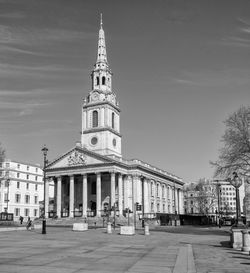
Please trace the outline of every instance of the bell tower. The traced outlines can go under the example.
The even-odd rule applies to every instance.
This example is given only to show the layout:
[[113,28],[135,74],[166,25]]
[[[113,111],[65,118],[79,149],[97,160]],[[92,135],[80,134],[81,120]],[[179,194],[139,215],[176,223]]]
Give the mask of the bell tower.
[[82,123],[81,142],[82,146],[88,149],[104,155],[109,155],[113,154],[121,157],[121,145],[120,122],[120,108],[115,94],[112,89],[112,73],[108,63],[107,58],[105,38],[105,34],[103,28],[102,15],[101,15],[98,41],[97,58],[94,68],[91,73],[91,90],[88,95],[84,100],[82,110]]

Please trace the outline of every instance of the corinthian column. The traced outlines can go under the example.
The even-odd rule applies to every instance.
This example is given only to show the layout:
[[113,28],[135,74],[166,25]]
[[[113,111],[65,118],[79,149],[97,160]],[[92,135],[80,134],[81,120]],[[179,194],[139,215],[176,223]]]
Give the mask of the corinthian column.
[[57,194],[56,198],[57,202],[57,217],[60,218],[61,218],[61,192],[62,182],[62,178],[60,175],[57,179]]
[[99,218],[101,215],[101,173],[97,173],[96,178],[96,199],[97,203],[96,208],[96,214]]
[[83,175],[83,179],[82,184],[83,182],[82,189],[83,189],[82,194],[82,205],[83,203],[82,210],[82,215],[83,217],[87,217],[87,174],[85,174]]
[[118,179],[118,202],[119,214],[122,215],[123,208],[122,197],[122,181],[123,183],[122,178],[123,180],[122,174],[119,174]]
[[69,213],[70,217],[74,217],[74,175],[71,175],[70,178],[70,194],[69,211],[70,209]]
[[111,174],[111,207],[115,205],[115,174],[113,171]]

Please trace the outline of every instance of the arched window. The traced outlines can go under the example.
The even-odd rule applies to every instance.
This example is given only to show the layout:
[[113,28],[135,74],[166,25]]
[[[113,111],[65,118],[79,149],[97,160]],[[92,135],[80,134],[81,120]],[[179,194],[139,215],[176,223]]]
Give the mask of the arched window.
[[114,130],[115,126],[115,115],[116,114],[112,113],[112,127]]
[[99,85],[99,77],[96,77],[96,85]]
[[103,85],[107,84],[105,83],[106,79],[103,75],[102,80],[102,85]]
[[98,113],[95,109],[95,111],[93,111],[92,121],[92,125],[93,127],[97,127],[98,125]]

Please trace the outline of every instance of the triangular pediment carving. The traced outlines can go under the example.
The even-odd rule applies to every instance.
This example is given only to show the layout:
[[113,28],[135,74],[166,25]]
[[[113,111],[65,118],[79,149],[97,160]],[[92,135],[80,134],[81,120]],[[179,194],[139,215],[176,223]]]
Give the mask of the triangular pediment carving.
[[59,157],[55,160],[48,164],[46,169],[62,168],[82,166],[92,165],[101,164],[107,163],[111,161],[110,159],[104,156],[94,153],[83,148],[75,148],[73,149]]

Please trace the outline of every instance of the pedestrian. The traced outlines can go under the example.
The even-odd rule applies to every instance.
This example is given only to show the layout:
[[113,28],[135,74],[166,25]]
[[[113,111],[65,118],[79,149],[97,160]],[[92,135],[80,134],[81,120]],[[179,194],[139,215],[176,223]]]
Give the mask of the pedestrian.
[[23,223],[23,217],[21,215],[19,219],[20,221],[21,226]]
[[220,217],[219,219],[219,228],[221,228],[222,223],[222,219]]
[[32,220],[31,222],[30,217],[28,217],[27,224],[26,223],[26,228],[28,231],[31,226],[32,222]]

